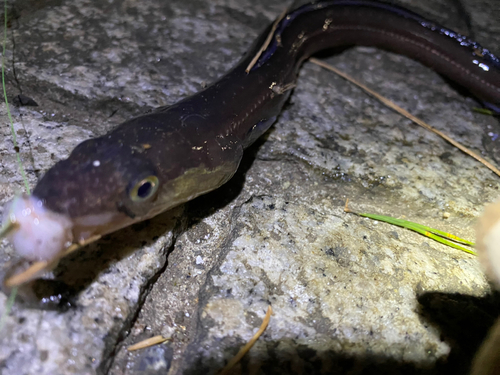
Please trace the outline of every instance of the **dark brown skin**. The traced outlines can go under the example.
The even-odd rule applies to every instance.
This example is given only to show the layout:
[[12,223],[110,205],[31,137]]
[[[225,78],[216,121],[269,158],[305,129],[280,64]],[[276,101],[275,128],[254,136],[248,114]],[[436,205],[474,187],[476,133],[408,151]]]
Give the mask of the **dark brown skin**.
[[[89,225],[86,229],[94,234],[104,234],[130,224],[150,217],[219,187],[232,177],[238,167],[244,150],[270,127],[280,112],[290,93],[302,61],[314,53],[327,48],[350,45],[376,46],[414,58],[463,86],[491,108],[500,108],[500,64],[497,58],[478,44],[402,8],[371,1],[322,1],[315,4],[309,4],[289,13],[278,25],[271,42],[250,72],[244,72],[270,32],[268,28],[238,65],[208,88],[174,105],[127,121],[105,136],[86,141],[76,147],[67,160],[60,161],[49,170],[38,183],[32,195],[43,201],[46,208],[65,215],[73,221],[86,217],[106,213],[114,217],[110,222],[100,226]],[[159,183],[158,191],[148,199],[138,202],[131,199],[131,191],[135,184],[148,176],[157,176]],[[75,224],[75,239],[80,238],[82,224]]]

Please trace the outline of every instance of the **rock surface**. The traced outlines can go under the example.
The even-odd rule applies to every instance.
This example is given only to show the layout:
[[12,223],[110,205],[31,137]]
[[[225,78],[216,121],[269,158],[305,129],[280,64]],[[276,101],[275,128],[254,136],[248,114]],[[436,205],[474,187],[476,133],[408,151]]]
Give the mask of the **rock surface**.
[[[0,373],[5,374],[99,374],[216,373],[259,328],[268,305],[275,309],[268,329],[236,369],[236,373],[325,373],[466,374],[473,354],[499,309],[476,259],[406,230],[342,212],[347,197],[353,210],[405,218],[472,239],[474,222],[484,205],[498,197],[498,177],[441,139],[408,121],[335,75],[307,62],[301,70],[297,88],[275,126],[246,154],[238,174],[222,188],[152,220],[115,233],[65,259],[52,273],[23,292],[34,291],[39,302],[17,300],[0,336]],[[186,97],[223,74],[239,59],[262,29],[282,11],[285,3],[273,1],[136,1],[57,0],[46,2],[15,1],[11,6],[11,25],[7,47],[7,92],[11,102],[20,93],[38,102],[38,107],[11,107],[18,141],[30,186],[56,161],[62,159],[83,139],[104,133],[129,117]],[[499,120],[471,112],[476,104],[433,72],[412,60],[376,49],[359,47],[329,57],[327,61],[358,79],[468,147],[498,162]],[[405,1],[401,3],[449,27],[471,34],[494,51],[500,52],[498,21],[500,12],[495,0],[465,1],[462,10],[445,1]],[[8,126],[0,128],[0,203],[6,202],[23,189]],[[170,339],[167,343],[129,354],[125,347],[159,333]],[[0,255],[5,273],[16,259],[4,240]],[[0,294],[0,306],[4,306],[8,296]],[[6,125],[6,106],[0,107]]]

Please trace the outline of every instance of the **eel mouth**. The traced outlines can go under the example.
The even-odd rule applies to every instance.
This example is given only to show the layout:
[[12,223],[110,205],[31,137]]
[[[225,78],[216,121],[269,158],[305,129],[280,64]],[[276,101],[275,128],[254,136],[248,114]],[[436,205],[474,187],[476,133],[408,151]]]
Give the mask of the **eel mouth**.
[[4,237],[10,241],[18,255],[29,261],[35,261],[27,269],[4,280],[4,286],[11,287],[20,285],[40,276],[55,265],[59,259],[76,250],[88,244],[97,240],[103,235],[129,225],[131,220],[129,217],[118,212],[108,213],[103,213],[76,218],[71,218],[67,216],[53,211],[44,206],[43,201],[35,196],[22,195],[15,198],[5,207],[3,222],[0,228],[0,239]]
[[0,238],[5,237],[9,240],[18,254],[27,260],[38,261],[51,261],[63,255],[71,245],[85,243],[92,238],[110,233],[144,219],[140,217],[132,218],[120,212],[106,212],[74,218],[53,211],[44,206],[43,201],[34,195],[22,195],[16,197],[6,206],[0,233]]
[[49,260],[53,259],[67,247],[72,243],[73,239],[72,227],[73,227],[72,221],[64,215],[53,212],[45,208],[42,201],[34,196],[21,195],[14,198],[6,208],[2,226],[11,228],[6,235],[7,239],[12,243],[17,253],[28,260]]

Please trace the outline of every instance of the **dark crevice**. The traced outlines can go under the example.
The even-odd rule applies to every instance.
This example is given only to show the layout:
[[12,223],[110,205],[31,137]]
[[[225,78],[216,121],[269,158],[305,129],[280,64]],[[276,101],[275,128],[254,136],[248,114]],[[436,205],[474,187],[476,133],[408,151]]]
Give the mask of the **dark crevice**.
[[135,309],[123,323],[113,342],[108,342],[103,352],[103,357],[101,362],[96,371],[98,375],[107,375],[109,374],[115,359],[123,343],[129,335],[132,328],[135,324],[150,293],[159,278],[166,270],[169,264],[168,259],[169,256],[175,248],[177,240],[184,231],[186,227],[185,215],[182,216],[176,226],[172,231],[172,244],[165,250],[165,263],[147,282],[141,289],[140,296],[136,305]]
[[[212,275],[215,273],[220,273],[219,265],[224,260],[231,249],[230,243],[234,240],[233,233],[239,216],[241,211],[241,207],[256,198],[252,196],[243,202],[234,207],[227,221],[228,231],[225,239],[220,246],[221,251],[216,254],[217,259],[210,271],[206,274],[204,283],[200,287],[198,293],[198,306],[205,306],[208,302],[213,293],[211,292],[214,288]],[[203,346],[201,344],[208,336],[208,330],[203,328],[204,324],[202,316],[204,308],[197,308],[196,319],[193,319],[193,323],[190,328],[190,341],[187,345],[179,365],[180,373],[184,373],[189,370],[186,366],[185,359],[199,356],[199,348]]]

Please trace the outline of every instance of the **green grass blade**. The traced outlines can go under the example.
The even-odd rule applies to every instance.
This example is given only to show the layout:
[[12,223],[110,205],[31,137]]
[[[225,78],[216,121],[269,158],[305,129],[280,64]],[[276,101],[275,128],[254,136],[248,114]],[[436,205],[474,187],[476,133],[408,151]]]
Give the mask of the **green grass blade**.
[[497,115],[496,113],[491,110],[484,108],[475,107],[474,106],[473,111],[484,115],[494,116]]
[[[13,143],[15,150],[18,150],[17,139],[14,127],[13,119],[11,114],[7,96],[5,81],[5,56],[6,52],[7,30],[8,9],[7,4],[7,0],[4,0],[4,35],[3,42],[1,71],[2,75],[2,82],[4,98],[6,106],[7,113],[9,120]],[[16,157],[18,165],[25,187],[27,193],[30,194],[30,188],[20,156],[20,152],[16,151]]]
[[[5,82],[5,61],[8,21],[8,11],[7,0],[4,0],[4,29],[1,68],[2,84],[7,113],[9,121],[12,137],[18,165],[25,187],[27,193],[30,194],[30,188],[18,150],[17,141],[14,125],[8,101]],[[12,288],[9,296],[7,300],[2,314],[0,318],[0,333],[2,330],[7,318],[10,313],[17,294],[17,287]],[[0,239],[16,227],[13,222],[8,221],[0,230],[1,234]]]
[[[477,255],[474,251],[459,245],[455,241],[470,246],[474,246],[474,243],[460,238],[454,235],[427,226],[401,219],[397,219],[392,217],[381,215],[361,213],[356,213],[357,215],[384,222],[412,230],[436,241],[459,250],[466,252],[470,254]],[[447,239],[453,240],[451,242]]]
[[417,229],[428,231],[434,234],[436,234],[442,237],[448,238],[456,242],[471,246],[475,246],[474,243],[449,233],[442,231],[420,224],[404,220],[382,215],[368,214],[363,213],[358,215],[389,223],[417,231]]
[[473,255],[477,255],[477,253],[476,252],[472,250],[459,245],[453,242],[449,241],[442,237],[441,237],[429,232],[418,232],[434,240],[443,244],[451,247],[465,252]]

